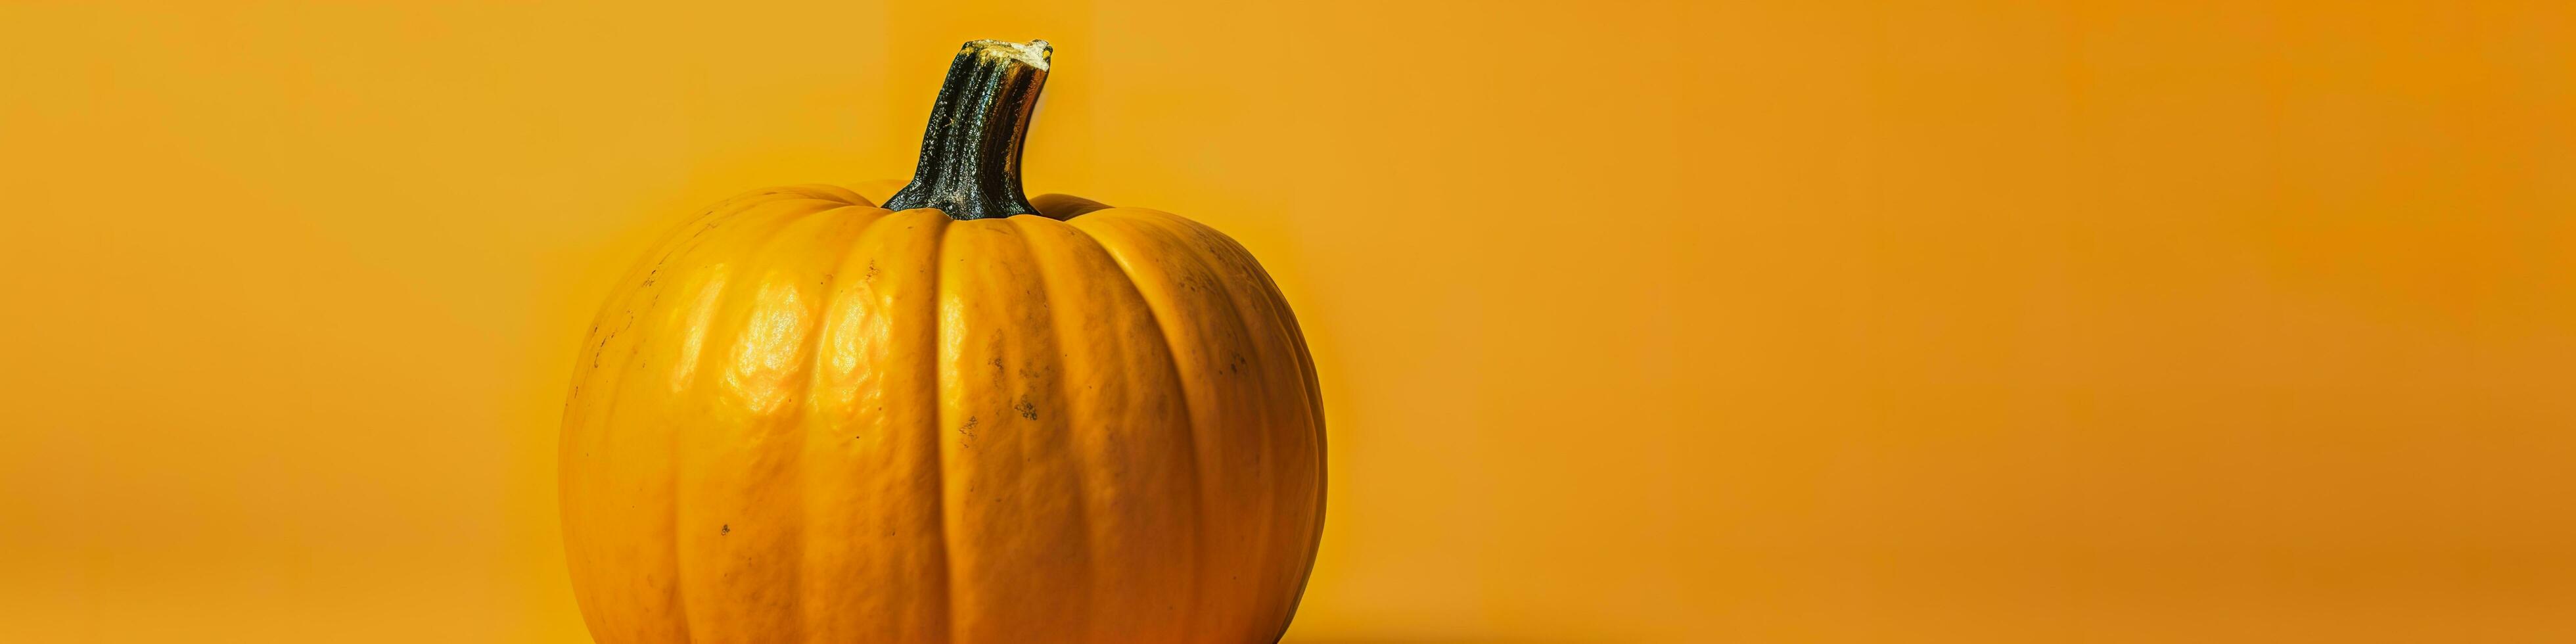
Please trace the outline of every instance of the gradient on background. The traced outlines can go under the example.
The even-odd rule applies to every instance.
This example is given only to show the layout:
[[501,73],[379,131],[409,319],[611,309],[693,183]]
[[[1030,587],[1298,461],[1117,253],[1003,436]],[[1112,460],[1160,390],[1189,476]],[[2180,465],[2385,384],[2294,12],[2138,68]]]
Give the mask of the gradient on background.
[[1060,50],[1026,163],[1031,187],[1183,213],[1234,235],[1267,263],[1309,331],[1330,420],[1332,487],[1324,545],[1290,642],[2576,642],[2576,9],[2564,2],[1625,2],[1165,1],[698,3],[84,3],[0,0],[0,446],[0,642],[585,642],[559,554],[552,467],[557,415],[586,319],[641,246],[711,201],[757,186],[905,177],[940,72],[962,40],[1049,38]]

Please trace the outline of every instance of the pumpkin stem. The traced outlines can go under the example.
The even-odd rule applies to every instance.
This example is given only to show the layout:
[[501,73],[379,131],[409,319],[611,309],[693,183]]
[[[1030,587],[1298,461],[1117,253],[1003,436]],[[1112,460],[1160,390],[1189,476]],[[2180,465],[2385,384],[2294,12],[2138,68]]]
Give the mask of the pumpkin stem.
[[917,169],[910,183],[882,204],[887,209],[937,208],[958,221],[1038,213],[1023,194],[1020,179],[1021,152],[1028,124],[1048,72],[1052,48],[1044,39],[1023,43],[981,40],[966,43],[955,58],[936,100],[922,143]]

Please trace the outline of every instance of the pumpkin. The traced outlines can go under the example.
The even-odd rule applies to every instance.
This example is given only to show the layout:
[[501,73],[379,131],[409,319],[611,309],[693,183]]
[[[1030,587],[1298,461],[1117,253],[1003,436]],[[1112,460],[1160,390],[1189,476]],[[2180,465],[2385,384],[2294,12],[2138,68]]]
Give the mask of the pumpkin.
[[1322,420],[1314,370],[1288,305],[1252,256],[1224,234],[1176,215],[1059,195],[1021,196],[1019,151],[1053,51],[1046,43],[975,41],[958,53],[937,99],[913,180],[846,187],[812,185],[751,191],[715,206],[650,252],[612,293],[583,347],[562,427],[559,458],[562,523],[574,588],[590,633],[604,644],[671,642],[1275,642],[1289,623],[1317,548],[1325,489]]

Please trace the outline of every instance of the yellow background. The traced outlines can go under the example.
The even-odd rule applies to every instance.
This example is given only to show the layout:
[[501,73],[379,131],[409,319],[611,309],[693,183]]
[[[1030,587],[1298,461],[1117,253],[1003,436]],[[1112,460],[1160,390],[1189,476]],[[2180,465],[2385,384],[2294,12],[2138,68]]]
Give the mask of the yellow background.
[[971,38],[1052,39],[1060,51],[1028,157],[1031,187],[1183,213],[1233,234],[1266,261],[1306,323],[1330,413],[1332,494],[1323,549],[1292,642],[2576,641],[2576,12],[2563,2],[1547,2],[958,2],[863,0],[805,4],[0,3],[0,642],[582,642],[559,554],[553,500],[554,425],[583,326],[617,270],[695,208],[749,187],[906,176],[931,94],[955,44]]

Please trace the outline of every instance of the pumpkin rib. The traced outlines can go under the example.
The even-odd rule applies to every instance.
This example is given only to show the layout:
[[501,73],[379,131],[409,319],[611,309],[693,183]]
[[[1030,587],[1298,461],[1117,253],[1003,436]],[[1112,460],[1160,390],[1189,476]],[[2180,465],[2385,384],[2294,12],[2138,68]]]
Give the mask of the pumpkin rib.
[[[670,290],[660,270],[676,259],[684,259],[705,248],[710,240],[706,233],[733,222],[763,203],[791,197],[762,198],[780,193],[773,191],[748,191],[714,207],[689,225],[669,235],[663,243],[664,252],[651,262],[652,269],[644,269],[645,263],[639,262],[638,269],[644,271],[644,280],[637,288],[650,288],[654,294],[642,307],[629,309],[626,324],[611,332],[611,339],[624,333],[631,348],[619,361],[617,369],[601,369],[595,364],[592,374],[603,374],[614,383],[605,399],[594,402],[595,410],[589,413],[599,417],[596,431],[590,431],[592,441],[605,446],[617,438],[610,433],[626,399],[625,379],[639,366],[635,361],[646,344],[627,332],[651,319],[653,313],[660,311],[663,298]],[[675,574],[671,588],[674,607],[679,607],[680,586]],[[688,637],[684,611],[673,611],[683,618],[679,632],[683,638]],[[651,628],[651,623],[630,623],[626,626],[639,630]],[[629,304],[637,293],[620,288]],[[588,567],[596,575],[597,564]],[[603,619],[620,616],[604,614]],[[672,561],[679,559],[674,549]],[[568,531],[566,538],[576,537]],[[597,583],[594,576],[589,583]]]
[[[1070,371],[1069,343],[1065,333],[1064,310],[1057,306],[1058,298],[1048,274],[1051,270],[1031,239],[1033,233],[1021,216],[1011,216],[998,220],[1002,227],[1015,232],[1013,238],[1031,270],[1029,276],[1035,287],[1034,304],[1046,311],[1040,318],[1045,326],[1044,332],[1054,351],[1056,377],[1046,379],[1053,402],[1065,408],[1048,414],[1047,418],[1085,418],[1078,412],[1081,402],[1066,389],[1064,374]],[[1073,448],[1058,450],[1058,457],[1072,461],[1077,484],[1067,487],[1073,505],[1080,509],[1072,514],[1077,524],[1076,531],[1085,536],[1083,580],[1096,584],[1101,577],[1099,550],[1101,542],[1093,532],[1098,523],[1097,509],[1081,473],[1092,471],[1093,466],[1084,450],[1078,448],[1079,439],[1071,434],[1083,430],[1071,422],[1064,422],[1060,439]]]
[[[810,310],[815,317],[800,353],[803,371],[795,403],[803,416],[797,421],[801,442],[793,448],[798,452],[797,519],[794,559],[798,571],[815,570],[812,544],[819,540],[813,529],[817,522],[817,482],[833,480],[814,473],[816,434],[836,429],[818,408],[819,399],[815,392],[823,388],[824,370],[817,366],[823,358],[821,345],[832,332],[833,314],[847,279],[843,275],[852,255],[861,248],[859,242],[876,226],[887,220],[890,212],[867,203],[862,195],[861,202],[817,213],[816,217],[867,218],[856,225],[845,223],[825,242],[818,245],[829,259],[815,264],[826,268],[818,284],[816,303]],[[794,624],[803,641],[813,641],[825,628],[816,621],[830,612],[806,610],[803,602],[786,602],[797,609]],[[802,589],[808,583],[801,572],[793,584],[782,584]]]
[[[1312,380],[1304,347],[1277,315],[1286,308],[1257,262],[1237,242],[1210,227],[1176,215],[1144,208],[1122,208],[1093,213],[1168,252],[1158,254],[1180,288],[1213,294],[1202,313],[1223,321],[1214,323],[1256,355],[1236,359],[1291,362],[1283,380],[1266,379],[1248,384],[1254,400],[1273,400],[1272,392],[1292,391],[1295,404],[1275,408],[1264,406],[1260,416],[1300,423],[1306,428],[1302,440],[1269,433],[1249,447],[1264,473],[1265,516],[1276,517],[1297,506],[1293,497],[1310,489],[1288,477],[1296,474],[1291,465],[1314,467],[1313,499],[1302,525],[1261,522],[1255,550],[1266,564],[1255,597],[1282,600],[1278,613],[1264,617],[1277,620],[1271,638],[1283,635],[1293,616],[1319,542],[1325,500],[1321,486],[1324,464],[1321,440],[1323,418],[1308,384]],[[1304,454],[1310,459],[1302,463],[1283,460]],[[1291,594],[1281,597],[1270,594],[1284,586]],[[1257,365],[1251,373],[1268,373]]]
[[942,343],[942,406],[954,436],[942,444],[953,447],[945,461],[950,480],[948,520],[957,542],[958,605],[954,617],[962,641],[1017,642],[1073,638],[1095,624],[1090,593],[1069,591],[1089,588],[1095,580],[1085,554],[1093,547],[1081,473],[1071,456],[1074,421],[1054,398],[1066,364],[1044,292],[1044,278],[1023,233],[1004,219],[958,221],[944,248],[949,272],[941,277],[943,321],[949,331],[968,334]]
[[[671,516],[678,615],[690,641],[723,641],[722,630],[738,627],[741,620],[769,615],[723,601],[733,574],[744,571],[728,559],[718,559],[719,568],[698,571],[691,563],[706,564],[703,551],[723,546],[705,542],[701,529],[710,517],[690,516],[689,508],[712,506],[721,511],[741,511],[750,508],[726,508],[741,500],[730,493],[708,492],[722,487],[709,482],[725,479],[712,473],[742,473],[744,469],[721,466],[722,460],[775,458],[767,444],[739,455],[682,448],[682,443],[708,440],[710,431],[735,431],[757,435],[782,424],[776,409],[785,407],[783,400],[771,399],[763,410],[742,406],[751,400],[729,398],[745,394],[733,380],[740,365],[734,352],[742,348],[751,317],[764,308],[772,274],[793,265],[786,260],[798,254],[772,251],[811,240],[788,234],[813,223],[820,214],[850,206],[838,200],[806,197],[766,200],[746,209],[744,226],[722,240],[738,261],[715,265],[720,283],[698,305],[694,330],[721,329],[726,334],[704,336],[684,349],[682,376],[691,399],[714,403],[705,411],[732,410],[745,413],[740,419],[694,432],[679,428],[671,432]],[[712,516],[730,532],[748,517]],[[693,593],[715,596],[715,604],[690,601]],[[709,496],[693,503],[681,495],[694,490]],[[773,525],[763,525],[763,534],[782,533]],[[798,190],[783,190],[789,194],[808,194]]]
[[[786,578],[774,580],[783,588],[800,585],[808,543],[801,527],[807,522],[805,501],[810,495],[811,480],[804,451],[803,431],[794,431],[794,442],[771,446],[780,471],[794,483],[778,486],[795,491],[792,502],[771,498],[771,502],[796,507],[792,516],[799,529],[772,528],[787,545],[788,559],[797,563],[791,566],[773,564],[785,572]],[[842,215],[839,211],[860,206],[845,205],[792,217],[760,244],[760,256],[775,258],[804,257],[803,253],[781,252],[805,243],[827,251],[830,262],[815,261],[816,266],[835,266],[848,248],[840,231],[811,237],[789,233],[804,233],[807,226],[838,228],[831,219]],[[805,399],[811,394],[811,374],[791,379],[798,388],[784,400],[773,403],[773,414],[793,414],[792,418],[762,418],[758,424],[771,425],[773,431],[789,427],[804,430]],[[802,330],[791,362],[808,372],[819,335],[819,307],[808,307],[804,317],[817,319]],[[808,620],[799,602],[777,602],[786,615],[779,620],[796,627],[801,636]],[[797,274],[799,293],[805,266],[772,264],[769,272],[784,270]],[[818,299],[829,293],[832,274],[827,268],[816,292]]]
[[[956,547],[949,521],[947,464],[949,460],[948,441],[939,433],[956,422],[946,414],[941,399],[945,383],[938,376],[944,351],[934,349],[919,353],[931,363],[932,380],[926,390],[931,398],[923,402],[933,411],[933,446],[937,453],[930,470],[936,483],[932,497],[937,506],[937,520],[930,523],[939,531],[942,586],[940,616],[944,626],[943,642],[956,642],[958,626],[957,612],[958,594],[955,554]],[[934,347],[947,347],[952,332],[943,315],[945,292],[944,282],[948,237],[956,226],[951,222],[941,222],[939,232],[929,243],[930,252],[929,271],[926,282],[930,291]]]
[[809,641],[940,641],[947,631],[947,577],[941,513],[937,357],[920,351],[938,344],[933,250],[950,219],[931,211],[885,212],[848,243],[831,270],[837,274],[818,336],[828,348],[809,356],[815,389],[809,400],[809,468],[817,468],[805,510],[805,531],[819,544],[845,543],[854,537],[885,544],[880,548],[828,548],[806,558],[809,575],[797,599],[806,605]]
[[[1277,639],[1282,639],[1296,612],[1312,579],[1313,562],[1320,554],[1320,546],[1327,520],[1326,510],[1329,497],[1329,456],[1325,415],[1322,403],[1319,380],[1310,349],[1299,324],[1273,279],[1264,271],[1259,274],[1267,296],[1274,301],[1278,320],[1293,343],[1300,367],[1303,372],[1303,387],[1307,393],[1313,428],[1312,437],[1316,459],[1316,493],[1313,526],[1307,549],[1307,560],[1288,609],[1291,621],[1283,624]],[[1245,257],[1252,257],[1246,249]]]
[[[1299,576],[1289,599],[1286,615],[1272,641],[1283,638],[1311,578],[1313,561],[1319,552],[1328,495],[1325,444],[1325,422],[1310,353],[1292,312],[1275,283],[1250,252],[1237,241],[1212,228],[1185,218],[1157,212],[1180,225],[1194,230],[1213,243],[1207,246],[1192,246],[1204,254],[1214,254],[1219,249],[1234,256],[1227,263],[1239,262],[1246,279],[1221,281],[1229,294],[1236,302],[1239,311],[1248,316],[1255,314],[1246,305],[1247,299],[1266,311],[1268,319],[1287,341],[1287,348],[1296,360],[1299,373],[1294,383],[1307,402],[1309,433],[1314,460],[1316,487],[1304,562],[1293,568]],[[1256,280],[1260,289],[1245,289],[1244,283]],[[1247,318],[1246,324],[1249,328],[1254,322]]]
[[[1179,386],[1172,396],[1186,430],[1178,435],[1184,440],[1179,448],[1188,487],[1193,492],[1188,499],[1193,511],[1193,525],[1190,579],[1194,582],[1205,577],[1204,572],[1209,563],[1206,497],[1208,493],[1207,475],[1200,455],[1203,430],[1187,389],[1187,374],[1180,361],[1180,350],[1162,311],[1147,294],[1128,258],[1084,226],[1073,223],[1073,216],[1067,216],[1064,225],[1078,233],[1083,242],[1091,245],[1109,258],[1126,287],[1135,294],[1162,345],[1170,380]],[[1194,605],[1183,614],[1182,633],[1197,633],[1202,612]],[[1084,210],[1076,216],[1109,207],[1091,201],[1096,208]],[[1200,593],[1195,587],[1189,597],[1196,600]]]
[[[1098,236],[1147,295],[1168,337],[1177,330],[1192,339],[1173,341],[1174,357],[1189,396],[1205,396],[1222,407],[1203,409],[1194,401],[1190,407],[1195,427],[1227,427],[1226,419],[1242,414],[1239,404],[1259,396],[1225,378],[1234,373],[1219,364],[1218,346],[1187,346],[1183,344],[1250,342],[1256,338],[1230,294],[1220,296],[1208,290],[1219,272],[1203,253],[1190,249],[1190,241],[1156,218],[1171,216],[1145,209],[1115,208],[1090,213],[1072,223]],[[1202,478],[1203,503],[1231,502],[1210,508],[1225,515],[1219,521],[1228,531],[1209,534],[1205,543],[1209,556],[1202,566],[1231,566],[1266,559],[1275,548],[1272,524],[1251,518],[1275,515],[1284,499],[1274,470],[1279,455],[1275,441],[1264,433],[1258,436],[1198,436],[1200,472],[1218,472],[1216,479]],[[1264,570],[1208,570],[1235,579],[1250,575],[1256,583],[1225,586],[1227,596],[1204,593],[1203,602],[1236,607],[1261,606],[1277,592],[1268,587]],[[1269,628],[1255,621],[1273,618],[1274,608],[1263,607],[1259,613],[1225,612],[1230,621],[1201,627],[1222,637],[1254,637],[1250,632]],[[1205,324],[1176,328],[1167,324],[1173,319],[1199,319]],[[1129,256],[1152,257],[1153,269],[1140,269]],[[1256,478],[1238,481],[1241,471],[1251,471]]]
[[[682,644],[691,644],[697,640],[696,630],[700,625],[691,615],[689,598],[690,592],[689,558],[681,547],[680,528],[682,524],[680,495],[686,475],[686,464],[682,462],[684,431],[677,427],[665,432],[666,442],[663,466],[669,472],[664,478],[668,488],[661,498],[665,506],[663,523],[670,527],[671,538],[663,544],[669,553],[671,584],[671,619]],[[728,296],[725,272],[718,271],[708,284],[700,284],[699,289],[713,289],[712,293],[703,290],[689,312],[704,316],[718,310],[722,299]],[[731,219],[744,219],[757,205],[739,208]],[[702,342],[682,344],[683,350],[704,351]],[[693,365],[701,356],[674,357]],[[716,226],[711,223],[695,235],[712,232]],[[699,371],[692,365],[687,371],[694,381]],[[709,325],[702,323],[691,325],[704,330]],[[693,382],[686,388],[693,393],[697,388]],[[777,193],[764,191],[763,196]]]
[[[1136,269],[1125,254],[1113,245],[1102,240],[1092,231],[1067,219],[1067,225],[1082,234],[1084,239],[1100,247],[1118,268],[1131,289],[1136,291],[1165,346],[1165,352],[1174,380],[1183,384],[1184,391],[1174,392],[1184,420],[1190,431],[1183,433],[1189,440],[1183,453],[1187,456],[1189,482],[1199,498],[1207,495],[1206,475],[1200,457],[1200,445],[1203,441],[1198,415],[1187,391],[1187,372],[1180,363],[1181,350],[1165,320],[1165,314],[1145,292],[1142,281],[1138,279]],[[1194,540],[1200,550],[1193,566],[1206,567],[1206,531],[1202,529]],[[1204,498],[1193,499],[1203,506]],[[1192,610],[1190,616],[1195,617],[1198,611]]]
[[[779,548],[794,565],[771,563],[785,575],[775,581],[777,587],[796,587],[801,584],[809,541],[801,527],[810,521],[806,501],[813,493],[806,449],[814,357],[821,337],[822,304],[828,303],[837,267],[852,246],[850,242],[878,219],[853,222],[853,208],[860,217],[881,209],[829,199],[842,205],[790,216],[758,246],[760,256],[772,259],[764,275],[788,274],[794,278],[791,298],[806,292],[804,279],[819,271],[823,275],[814,286],[812,303],[798,302],[795,344],[786,363],[795,372],[777,380],[793,389],[781,393],[753,423],[773,438],[768,453],[781,477],[789,480],[773,487],[792,491],[793,499],[767,498],[759,505],[793,507],[773,518],[794,523],[770,528],[785,545]],[[770,617],[803,634],[810,619],[799,602],[776,602],[783,614]]]
[[[1287,615],[1292,616],[1311,574],[1313,560],[1319,549],[1327,501],[1323,412],[1308,347],[1290,309],[1275,283],[1251,253],[1233,238],[1193,220],[1151,209],[1128,209],[1162,221],[1162,226],[1194,236],[1179,245],[1192,250],[1207,267],[1238,270],[1237,279],[1216,281],[1234,304],[1248,333],[1265,318],[1287,342],[1286,350],[1294,356],[1298,373],[1293,383],[1305,401],[1307,413],[1317,485],[1305,563],[1295,569],[1301,570]],[[1289,621],[1283,620],[1275,639],[1283,637]],[[1246,283],[1257,283],[1258,288],[1245,288]]]
[[[854,246],[853,241],[882,219],[886,211],[869,205],[845,204],[793,217],[761,244],[763,257],[808,257],[807,253],[775,252],[781,250],[798,250],[800,244],[819,250],[809,264],[784,267],[797,275],[800,293],[805,269],[823,267],[811,304],[804,304],[800,317],[804,322],[793,353],[799,373],[788,379],[795,388],[774,406],[788,417],[767,419],[776,433],[785,437],[775,448],[780,470],[792,476],[793,502],[771,501],[798,508],[791,516],[796,526],[780,526],[775,529],[788,545],[785,559],[795,564],[780,566],[789,576],[778,581],[781,587],[800,587],[811,542],[804,527],[811,522],[810,505],[815,477],[810,470],[808,453],[814,365],[822,337],[823,317],[838,278],[838,268]],[[781,620],[797,629],[798,637],[812,632],[812,617],[799,602],[778,602],[787,615]],[[824,229],[819,234],[808,237],[789,233],[803,233],[808,226]],[[850,222],[854,215],[869,217],[864,221]]]
[[[696,586],[695,574],[690,574],[690,559],[694,559],[683,546],[683,533],[688,533],[688,520],[683,520],[683,510],[691,504],[679,499],[684,490],[697,485],[688,475],[688,463],[683,457],[689,450],[682,445],[688,442],[688,430],[673,427],[667,435],[667,455],[662,463],[670,472],[670,490],[665,497],[666,526],[673,526],[667,544],[672,552],[672,616],[680,627],[680,644],[691,644],[698,639],[698,629],[706,629],[712,625],[690,612],[690,587]],[[714,314],[724,313],[724,303],[740,293],[736,286],[732,286],[732,275],[725,265],[707,265],[716,272],[708,283],[702,283],[697,289],[712,289],[698,294],[697,306],[688,308],[688,314],[699,321],[689,327],[700,332],[714,326]],[[682,343],[683,354],[676,360],[686,364],[682,374],[689,381],[684,391],[695,395],[706,376],[706,368],[700,368],[706,358],[706,339],[695,343]],[[737,211],[737,219],[750,219],[749,214],[760,206],[769,206],[763,202]],[[775,234],[775,228],[759,236],[768,241],[768,234]],[[714,227],[708,227],[708,232],[714,232]]]
[[[682,644],[690,644],[696,641],[695,626],[689,612],[687,560],[679,545],[680,508],[679,494],[683,486],[684,472],[680,457],[683,451],[680,445],[684,438],[680,429],[673,428],[663,433],[666,445],[662,465],[667,471],[665,478],[667,488],[660,500],[664,503],[662,522],[672,537],[661,546],[669,553],[670,617],[674,620],[671,626]],[[758,205],[775,199],[760,199],[751,204],[736,207],[723,223],[746,218]],[[702,295],[692,308],[711,308],[716,304],[711,301],[725,295],[719,290],[713,298]],[[722,289],[724,276],[720,271],[712,284],[700,284],[699,289]],[[691,236],[701,237],[717,228],[719,222],[710,222]],[[778,192],[762,192],[760,196],[774,195]]]
[[[1180,249],[1193,259],[1198,280],[1197,288],[1215,291],[1221,294],[1204,304],[1211,308],[1222,307],[1226,311],[1216,316],[1221,331],[1257,354],[1264,339],[1251,320],[1251,315],[1224,274],[1228,266],[1210,253],[1200,239],[1182,233],[1199,231],[1193,222],[1157,211],[1131,208],[1129,215],[1153,222],[1146,227],[1153,234],[1167,236],[1165,243],[1172,248]],[[1280,450],[1279,440],[1266,432],[1250,445],[1255,462],[1264,475],[1259,484],[1262,495],[1262,517],[1275,517],[1288,505],[1279,481],[1285,473],[1282,458],[1288,450]],[[1258,560],[1273,567],[1277,553],[1284,551],[1275,521],[1262,521],[1252,524],[1259,537],[1249,545]],[[1253,597],[1266,599],[1273,590],[1268,583],[1272,572],[1266,567],[1255,570],[1263,576],[1251,586]],[[1262,617],[1276,617],[1284,632],[1285,615]],[[1252,623],[1245,627],[1260,628]]]
[[[1126,627],[1122,632],[1102,634],[1125,641],[1172,641],[1193,632],[1197,612],[1140,597],[1196,597],[1204,528],[1193,421],[1167,334],[1142,292],[1110,252],[1086,232],[1052,217],[1012,217],[1007,219],[1022,230],[1051,302],[1077,302],[1080,306],[1055,308],[1053,319],[1067,374],[1096,383],[1082,394],[1064,389],[1069,415],[1085,422],[1071,427],[1082,483],[1107,495],[1106,499],[1084,496],[1092,541],[1089,551],[1096,613]],[[1132,361],[1140,350],[1163,354],[1148,361]],[[1059,387],[1071,387],[1072,380],[1058,380]]]

